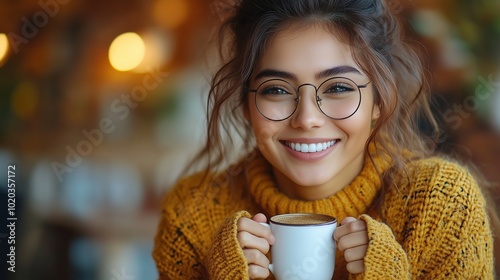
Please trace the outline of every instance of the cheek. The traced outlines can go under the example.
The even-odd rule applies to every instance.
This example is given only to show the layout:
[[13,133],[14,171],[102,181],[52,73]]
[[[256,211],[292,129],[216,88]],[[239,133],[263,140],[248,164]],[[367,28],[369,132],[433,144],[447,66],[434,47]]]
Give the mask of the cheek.
[[271,141],[280,129],[277,123],[260,118],[260,120],[256,122],[254,126],[254,130],[255,136],[257,140],[262,142]]
[[372,120],[371,115],[371,109],[367,110],[361,110],[365,108],[361,108],[356,114],[351,117],[347,119],[337,123],[337,126],[350,138],[359,138],[360,141],[365,141],[368,137],[370,133]]
[[270,141],[274,138],[273,137],[279,129],[279,124],[276,122],[270,121],[262,117],[256,108],[251,106],[249,109],[249,116],[257,144],[261,147],[265,146]]

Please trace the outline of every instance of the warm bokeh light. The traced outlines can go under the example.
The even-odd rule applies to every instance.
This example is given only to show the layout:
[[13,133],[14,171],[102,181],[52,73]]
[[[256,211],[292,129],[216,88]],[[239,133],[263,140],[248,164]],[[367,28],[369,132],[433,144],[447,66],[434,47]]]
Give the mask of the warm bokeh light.
[[168,28],[173,29],[179,26],[187,20],[189,12],[189,7],[188,5],[189,1],[181,0],[157,0],[154,6],[153,15],[155,20],[162,25]]
[[170,33],[168,32],[156,29],[151,29],[140,34],[140,35],[144,42],[146,51],[143,61],[132,71],[139,73],[144,73],[149,72],[151,68],[160,67],[166,63],[168,63],[173,56],[174,46],[175,43]]
[[37,89],[34,84],[28,83],[22,83],[17,86],[13,93],[11,102],[12,109],[16,116],[22,119],[27,119],[34,115],[38,104],[39,98],[39,94]]
[[123,71],[127,71],[132,70],[141,64],[145,56],[145,44],[142,38],[136,33],[130,32],[119,35],[111,44],[109,50],[109,59],[111,64],[116,70]]
[[1,63],[5,60],[8,50],[8,46],[9,46],[8,42],[8,38],[6,34],[2,33],[0,33],[0,66],[4,63]]

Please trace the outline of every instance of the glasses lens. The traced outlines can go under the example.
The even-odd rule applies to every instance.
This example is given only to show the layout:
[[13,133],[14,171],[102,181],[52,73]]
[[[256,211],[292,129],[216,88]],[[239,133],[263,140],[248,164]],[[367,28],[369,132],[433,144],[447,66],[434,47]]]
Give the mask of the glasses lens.
[[344,119],[353,115],[357,110],[359,108],[361,97],[360,91],[357,85],[351,80],[344,78],[333,78],[324,82],[318,89],[318,104],[323,113],[329,117],[335,119]]
[[272,120],[284,120],[293,114],[297,106],[297,97],[295,89],[286,81],[278,79],[273,79],[265,82],[258,87],[255,97],[256,106],[260,113],[265,117]]

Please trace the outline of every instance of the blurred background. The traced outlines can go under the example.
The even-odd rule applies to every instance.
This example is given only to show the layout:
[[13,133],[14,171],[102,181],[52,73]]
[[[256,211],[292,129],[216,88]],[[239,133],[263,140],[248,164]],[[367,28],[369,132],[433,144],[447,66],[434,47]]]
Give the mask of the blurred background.
[[[7,166],[15,163],[16,272],[5,274],[11,279],[107,279],[112,280],[157,279],[157,274],[151,252],[162,197],[201,144],[204,136],[204,101],[207,91],[207,76],[214,65],[206,64],[209,25],[225,17],[230,6],[230,0],[145,0],[141,1],[53,0],[0,0],[0,165],[1,223],[7,220]],[[500,107],[500,0],[464,1],[390,0],[390,7],[406,21],[406,36],[425,54],[438,116],[443,128],[438,141],[440,150],[453,153],[464,160],[475,164],[492,184],[491,197],[496,203],[500,203]],[[6,270],[6,255],[10,231],[2,226],[0,230],[2,273]]]

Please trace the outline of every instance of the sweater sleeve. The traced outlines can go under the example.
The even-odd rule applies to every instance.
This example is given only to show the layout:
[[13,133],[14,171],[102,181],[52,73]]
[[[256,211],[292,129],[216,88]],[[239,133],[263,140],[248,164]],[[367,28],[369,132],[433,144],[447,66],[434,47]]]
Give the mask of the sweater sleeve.
[[237,241],[237,229],[236,225],[239,218],[244,217],[252,218],[247,211],[239,211],[231,218],[226,219],[215,236],[209,254],[204,258],[199,255],[191,242],[189,242],[188,233],[184,233],[182,228],[178,227],[174,227],[164,219],[160,222],[153,255],[156,261],[161,280],[172,279],[212,279],[221,280],[225,279],[229,280],[248,279],[248,266],[244,257],[243,252]]
[[163,280],[170,279],[248,279],[248,267],[241,249],[237,240],[237,220],[242,217],[251,217],[247,211],[239,211],[225,220],[222,214],[215,214],[216,210],[204,207],[198,198],[194,199],[189,197],[191,190],[186,191],[187,188],[177,187],[165,199],[160,222],[156,234],[153,255],[159,274],[159,279]]
[[463,168],[453,163],[441,161],[437,163],[431,163],[421,168],[407,192],[393,192],[398,194],[385,197],[392,200],[386,212],[389,226],[364,215],[360,217],[367,223],[369,244],[365,258],[365,272],[358,275],[351,275],[351,279],[361,280],[386,279],[493,279],[493,241],[486,210],[485,200],[474,178]]
[[409,272],[409,261],[407,255],[400,244],[396,240],[390,228],[385,224],[377,221],[367,215],[362,215],[360,219],[366,221],[369,242],[367,252],[364,259],[365,265],[365,273],[354,275],[350,274],[350,279],[356,280],[369,279],[411,279]]
[[248,266],[244,257],[243,252],[237,241],[237,223],[240,217],[244,217],[251,218],[251,215],[245,211],[239,211],[231,218],[226,219],[213,241],[209,256],[209,260],[207,260],[210,279],[226,279],[230,280],[241,279],[248,279]]

